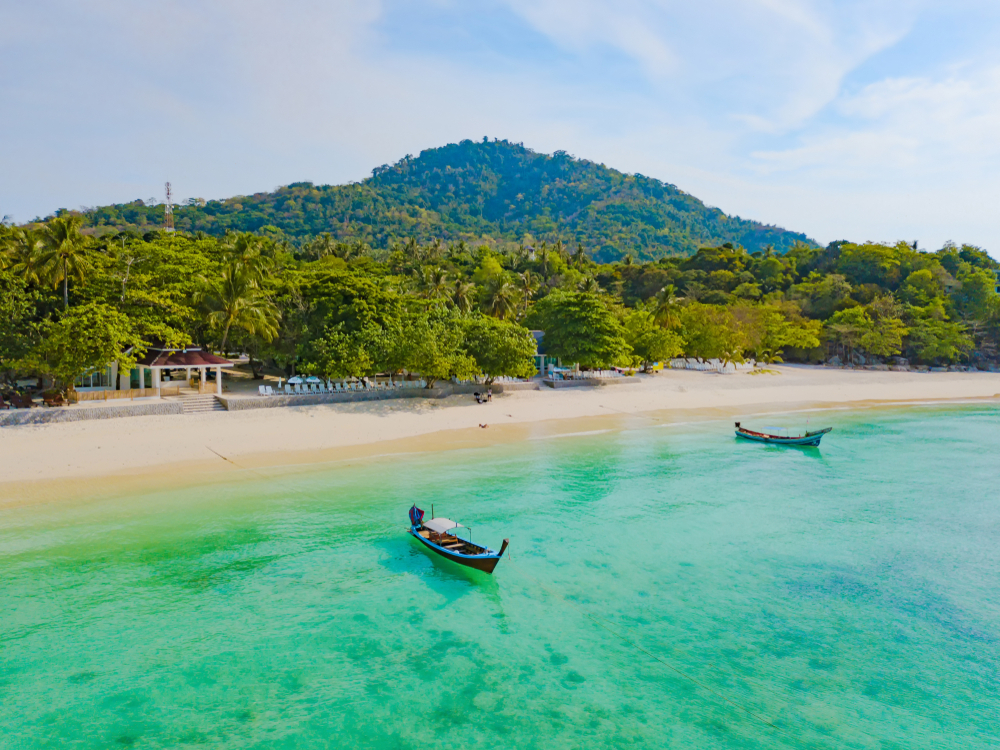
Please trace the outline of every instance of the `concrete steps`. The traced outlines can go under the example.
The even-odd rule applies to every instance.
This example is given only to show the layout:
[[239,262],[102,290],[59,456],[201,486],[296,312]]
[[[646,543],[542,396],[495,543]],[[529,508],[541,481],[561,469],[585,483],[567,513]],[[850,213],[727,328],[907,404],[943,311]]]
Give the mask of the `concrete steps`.
[[193,395],[184,397],[181,400],[184,414],[200,414],[202,413],[226,411],[225,407],[217,399],[215,395]]

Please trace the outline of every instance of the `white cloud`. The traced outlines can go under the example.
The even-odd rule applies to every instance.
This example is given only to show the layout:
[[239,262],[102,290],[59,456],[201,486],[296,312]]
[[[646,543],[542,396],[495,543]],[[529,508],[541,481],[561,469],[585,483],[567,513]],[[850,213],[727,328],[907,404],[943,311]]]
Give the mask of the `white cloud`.
[[845,76],[868,58],[900,40],[915,19],[912,3],[899,0],[858,2],[838,0],[705,0],[695,3],[666,0],[621,0],[613,4],[596,0],[507,0],[508,4],[536,28],[560,44],[579,50],[603,44],[637,60],[654,83],[682,87],[701,110],[733,118],[753,129],[771,133],[785,132],[798,127],[835,99]]
[[766,170],[816,170],[828,178],[874,181],[886,170],[903,170],[909,179],[932,177],[945,180],[945,184],[967,180],[971,174],[993,173],[1000,164],[1000,143],[995,136],[1000,130],[1000,66],[954,73],[944,78],[890,78],[867,85],[856,93],[842,96],[834,105],[842,119],[841,124],[826,131],[805,136],[799,146],[773,151],[758,151],[751,155]]
[[660,77],[675,71],[678,61],[659,25],[654,18],[657,4],[636,0],[620,0],[614,4],[596,0],[509,0],[510,7],[522,16],[537,30],[547,35],[563,46],[581,52],[594,45],[605,45],[619,51],[641,63],[649,76]]

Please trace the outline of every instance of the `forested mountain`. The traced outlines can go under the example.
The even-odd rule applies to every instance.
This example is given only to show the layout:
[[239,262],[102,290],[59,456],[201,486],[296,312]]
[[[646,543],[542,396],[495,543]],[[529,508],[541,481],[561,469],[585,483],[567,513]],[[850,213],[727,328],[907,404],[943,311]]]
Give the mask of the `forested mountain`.
[[[373,170],[373,176],[359,183],[337,186],[295,183],[271,192],[211,201],[193,200],[174,209],[176,229],[219,236],[229,231],[254,231],[279,236],[298,246],[328,232],[334,240],[387,249],[413,238],[418,243],[462,241],[498,245],[560,241],[574,249],[579,243],[598,262],[612,262],[630,254],[639,260],[692,255],[701,247],[732,243],[753,252],[770,246],[780,253],[800,242],[815,246],[805,235],[728,215],[674,186],[649,177],[628,174],[558,151],[550,157],[506,140],[467,141],[425,151]],[[111,229],[146,230],[163,227],[164,207],[139,201],[86,210],[84,224],[101,232]]]

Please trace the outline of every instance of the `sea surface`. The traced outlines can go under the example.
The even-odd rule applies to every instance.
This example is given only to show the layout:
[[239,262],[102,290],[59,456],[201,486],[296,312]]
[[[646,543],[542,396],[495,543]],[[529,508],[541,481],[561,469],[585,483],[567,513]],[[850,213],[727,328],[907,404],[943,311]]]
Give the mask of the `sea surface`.
[[[201,487],[105,497],[95,484],[92,498],[0,509],[0,749],[25,748],[681,748],[997,749],[1000,736],[1000,409],[989,405],[834,412],[743,418],[749,427],[834,425],[820,449],[775,448],[735,440],[729,420],[673,425],[650,419],[637,429],[531,440],[497,447],[337,462],[309,468],[237,472]],[[491,578],[432,556],[405,532],[411,502],[471,526],[473,539],[496,548],[508,536],[511,550]]]

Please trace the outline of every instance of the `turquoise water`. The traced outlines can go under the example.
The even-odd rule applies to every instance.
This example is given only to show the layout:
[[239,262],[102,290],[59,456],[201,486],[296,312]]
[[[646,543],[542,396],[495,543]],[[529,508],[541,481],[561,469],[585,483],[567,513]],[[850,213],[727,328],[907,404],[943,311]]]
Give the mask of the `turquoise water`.
[[[734,441],[727,421],[528,441],[510,446],[364,461],[213,484],[197,490],[0,510],[0,748],[455,748],[482,745],[524,748],[995,748],[1000,742],[1000,429],[1000,409],[968,407],[811,415],[836,427],[820,449],[784,449]],[[410,501],[473,526],[473,539],[496,547],[509,536],[512,553],[490,578],[432,557],[404,532]],[[771,417],[757,423],[800,425],[805,417]]]

